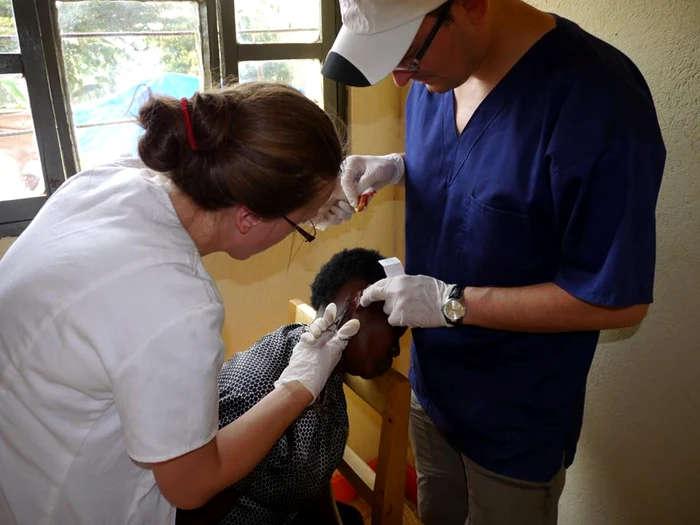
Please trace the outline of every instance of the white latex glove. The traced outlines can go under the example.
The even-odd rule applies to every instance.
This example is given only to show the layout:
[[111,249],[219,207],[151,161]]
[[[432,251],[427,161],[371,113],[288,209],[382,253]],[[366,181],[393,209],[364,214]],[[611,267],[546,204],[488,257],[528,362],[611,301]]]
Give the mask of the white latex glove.
[[388,186],[400,183],[403,179],[405,171],[404,161],[401,155],[394,153],[384,156],[366,156],[356,155],[350,156],[344,161],[341,178],[341,184],[348,201],[353,208],[357,209],[359,204],[359,196],[364,193],[373,191],[375,192]]
[[317,214],[311,221],[317,230],[324,231],[330,226],[335,226],[351,218],[355,211],[349,203],[341,185],[341,178],[339,176],[333,193],[326,203],[322,206]]
[[323,316],[316,319],[311,323],[294,348],[288,365],[274,385],[278,387],[292,381],[298,381],[313,395],[314,401],[318,397],[325,385],[330,375],[337,365],[350,338],[359,332],[360,323],[357,319],[353,319],[344,324],[337,332],[331,326],[336,317],[337,309],[335,303],[330,303],[326,308]]
[[384,302],[383,310],[389,316],[388,321],[393,326],[403,326],[411,328],[432,328],[449,326],[442,312],[442,307],[449,296],[452,286],[432,277],[406,275],[382,279],[365,289],[360,300],[360,305],[365,307],[374,302]]

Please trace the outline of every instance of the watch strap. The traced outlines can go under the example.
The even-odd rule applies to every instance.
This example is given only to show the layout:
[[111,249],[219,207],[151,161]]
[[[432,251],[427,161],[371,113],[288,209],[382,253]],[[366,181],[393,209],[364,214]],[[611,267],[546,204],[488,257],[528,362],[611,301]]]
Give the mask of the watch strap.
[[450,293],[449,298],[456,299],[458,299],[463,302],[463,293],[465,286],[459,285],[454,285]]

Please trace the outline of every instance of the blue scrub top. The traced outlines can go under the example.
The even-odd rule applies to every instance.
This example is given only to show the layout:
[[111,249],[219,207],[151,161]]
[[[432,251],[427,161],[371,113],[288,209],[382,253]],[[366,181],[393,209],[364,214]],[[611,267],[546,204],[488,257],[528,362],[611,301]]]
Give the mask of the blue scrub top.
[[[621,307],[652,302],[655,256],[655,210],[666,154],[651,94],[639,70],[624,54],[559,16],[556,27],[536,43],[484,100],[460,135],[455,129],[453,93],[434,94],[414,82],[407,101],[406,136],[406,268],[408,274],[422,274],[469,286],[514,287],[553,282],[579,299],[599,305]],[[485,468],[514,478],[544,482],[573,461],[582,421],[586,380],[600,333],[594,332],[547,334],[518,333],[470,327],[413,330],[411,381],[419,400],[438,427],[460,451]]]

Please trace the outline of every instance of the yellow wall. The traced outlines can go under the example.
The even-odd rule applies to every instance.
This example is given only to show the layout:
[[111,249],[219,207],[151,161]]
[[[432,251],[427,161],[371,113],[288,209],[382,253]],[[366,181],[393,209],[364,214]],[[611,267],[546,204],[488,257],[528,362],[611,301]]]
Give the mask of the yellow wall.
[[12,243],[14,239],[12,238],[0,238],[0,257],[2,256]]

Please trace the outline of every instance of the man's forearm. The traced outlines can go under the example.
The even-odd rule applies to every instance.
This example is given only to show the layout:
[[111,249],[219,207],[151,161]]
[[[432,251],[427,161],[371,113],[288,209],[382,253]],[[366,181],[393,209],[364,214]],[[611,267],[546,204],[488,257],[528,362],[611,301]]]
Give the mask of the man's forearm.
[[467,308],[464,324],[504,330],[530,332],[541,332],[590,331],[622,328],[636,325],[642,321],[648,309],[648,305],[638,305],[621,308],[602,307],[579,300],[552,282],[537,285],[515,288],[465,288],[464,295]]

